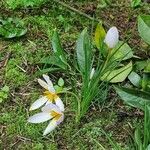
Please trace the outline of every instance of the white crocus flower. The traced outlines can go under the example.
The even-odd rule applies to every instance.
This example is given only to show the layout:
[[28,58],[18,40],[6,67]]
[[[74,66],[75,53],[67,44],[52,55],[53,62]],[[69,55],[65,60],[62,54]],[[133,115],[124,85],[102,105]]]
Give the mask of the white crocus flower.
[[57,94],[49,77],[50,76],[44,75],[43,76],[43,77],[45,81],[44,81],[40,79],[38,79],[39,84],[44,88],[46,89],[46,90],[43,95],[44,96],[42,96],[31,105],[30,109],[31,110],[29,111],[34,110],[40,107],[45,104],[54,103],[59,107],[61,111],[64,111],[64,105],[62,101]]
[[90,79],[92,79],[92,77],[93,77],[95,72],[95,68],[92,68],[90,75]]
[[45,105],[42,109],[42,112],[36,114],[30,117],[29,116],[28,122],[33,123],[40,123],[50,120],[50,122],[46,128],[43,133],[43,135],[46,135],[56,128],[64,119],[64,115],[63,113],[57,105],[53,104],[49,104]]
[[108,47],[112,49],[113,48],[116,46],[119,40],[119,33],[117,28],[115,27],[111,27],[108,31],[105,38],[104,42],[106,43]]

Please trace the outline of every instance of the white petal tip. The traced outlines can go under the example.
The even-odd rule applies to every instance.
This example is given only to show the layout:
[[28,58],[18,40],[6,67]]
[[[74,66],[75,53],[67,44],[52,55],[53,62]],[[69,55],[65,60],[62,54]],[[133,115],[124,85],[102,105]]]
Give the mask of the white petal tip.
[[43,136],[45,136],[49,133],[43,133]]
[[31,111],[36,110],[31,106],[29,109],[29,111]]
[[27,122],[32,123],[31,119],[29,118],[27,121]]
[[33,111],[33,109],[31,108],[29,108],[29,111]]
[[48,132],[44,132],[43,135],[44,136],[45,136],[52,132],[52,131]]
[[48,77],[49,79],[49,76],[45,74],[43,74],[43,77]]
[[57,124],[55,120],[52,120],[46,128],[43,133],[43,137],[44,136],[48,134],[54,130],[57,126]]

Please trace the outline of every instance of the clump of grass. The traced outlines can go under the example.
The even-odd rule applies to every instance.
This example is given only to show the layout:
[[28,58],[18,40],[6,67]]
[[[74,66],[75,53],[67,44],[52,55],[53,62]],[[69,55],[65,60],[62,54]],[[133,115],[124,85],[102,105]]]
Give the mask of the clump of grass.
[[44,3],[46,1],[42,0],[7,0],[5,4],[7,6],[12,9],[22,8],[23,6],[23,8],[30,7],[38,7]]

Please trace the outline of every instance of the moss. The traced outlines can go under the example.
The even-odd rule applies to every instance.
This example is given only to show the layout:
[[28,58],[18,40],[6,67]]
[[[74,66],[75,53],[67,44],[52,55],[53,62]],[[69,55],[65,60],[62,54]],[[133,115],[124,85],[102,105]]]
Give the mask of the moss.
[[22,7],[34,7],[32,6],[36,7],[34,6],[39,6],[44,3],[44,0],[6,0],[6,1],[5,5],[10,8],[12,9],[16,9]]

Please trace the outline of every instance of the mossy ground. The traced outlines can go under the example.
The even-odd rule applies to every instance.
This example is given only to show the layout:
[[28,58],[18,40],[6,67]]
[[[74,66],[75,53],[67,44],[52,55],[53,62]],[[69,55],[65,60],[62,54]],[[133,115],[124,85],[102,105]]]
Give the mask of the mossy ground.
[[[114,98],[109,97],[102,110],[101,106],[97,107],[97,104],[93,105],[90,110],[80,124],[76,125],[74,121],[74,113],[71,106],[73,102],[71,97],[65,96],[63,99],[66,105],[65,120],[54,132],[45,137],[42,136],[42,132],[46,126],[47,123],[43,124],[35,125],[27,123],[27,119],[30,114],[28,110],[31,103],[37,99],[42,92],[41,88],[37,83],[36,78],[42,77],[38,74],[39,68],[44,67],[39,64],[41,58],[51,55],[51,49],[52,51],[50,42],[54,27],[58,29],[62,40],[63,46],[67,51],[73,52],[75,41],[79,33],[86,27],[88,28],[91,34],[97,22],[93,22],[86,18],[61,6],[54,3],[47,3],[38,8],[10,10],[3,0],[0,4],[2,9],[0,11],[2,17],[19,17],[23,19],[28,29],[27,34],[22,38],[11,40],[1,39],[0,44],[0,64],[2,64],[0,71],[0,79],[1,87],[6,85],[10,88],[9,97],[8,99],[1,103],[0,110],[1,108],[0,122],[1,130],[0,128],[1,136],[0,149],[27,149],[40,150],[44,149],[51,150],[58,150],[56,149],[67,150],[73,149],[80,150],[91,149],[96,150],[101,148],[99,144],[103,145],[107,149],[111,149],[107,138],[101,131],[101,129],[105,130],[117,143],[126,149],[128,149],[128,140],[135,125],[140,122],[141,118],[140,118],[133,114],[133,115],[118,119],[118,112],[124,111],[132,114],[133,110],[121,103],[118,98],[114,96]],[[113,5],[103,8],[97,7],[100,2],[96,0],[87,1],[79,0],[72,2],[65,1],[70,5],[98,19],[101,19],[111,26],[118,26],[120,33],[122,39],[128,39],[128,42],[132,48],[134,48],[136,53],[140,55],[144,55],[147,49],[144,46],[138,35],[136,21],[138,14],[149,13],[150,9],[149,5],[146,4],[136,9],[131,8],[129,2],[120,0],[114,1]],[[56,77],[53,82],[57,82]]]

